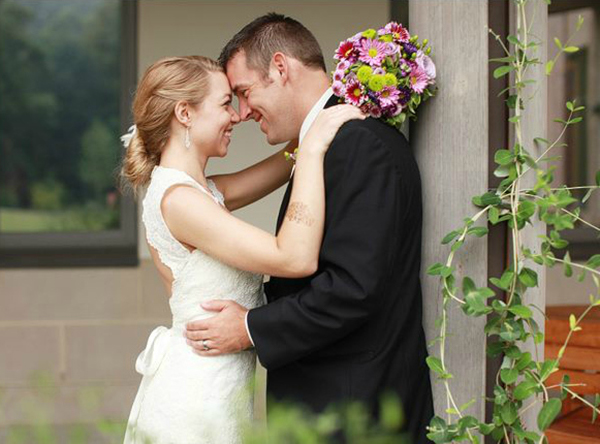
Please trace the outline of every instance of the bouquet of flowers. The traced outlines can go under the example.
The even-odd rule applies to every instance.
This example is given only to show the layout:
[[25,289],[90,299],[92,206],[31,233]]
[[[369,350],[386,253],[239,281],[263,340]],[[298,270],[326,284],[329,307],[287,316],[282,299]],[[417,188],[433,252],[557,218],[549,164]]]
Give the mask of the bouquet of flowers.
[[333,92],[343,102],[357,106],[364,112],[375,118],[381,118],[386,123],[399,129],[408,116],[416,120],[416,109],[422,102],[435,94],[436,67],[429,56],[431,50],[426,39],[420,44],[417,36],[411,36],[406,28],[395,22],[391,22],[378,30],[368,29],[340,43],[334,58],[339,61],[335,70],[332,74],[333,78],[332,86]]

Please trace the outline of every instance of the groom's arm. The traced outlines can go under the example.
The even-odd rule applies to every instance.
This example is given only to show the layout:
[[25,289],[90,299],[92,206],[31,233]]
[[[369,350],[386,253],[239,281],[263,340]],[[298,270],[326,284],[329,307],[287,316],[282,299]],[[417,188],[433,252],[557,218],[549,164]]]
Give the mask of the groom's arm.
[[273,369],[311,354],[345,336],[363,324],[378,307],[385,287],[393,255],[394,242],[389,239],[395,235],[398,193],[394,163],[389,152],[376,135],[359,124],[351,122],[342,128],[329,150],[325,159],[327,200],[325,233],[319,259],[319,270],[305,289],[249,312],[247,318],[248,328],[261,363],[268,369]]

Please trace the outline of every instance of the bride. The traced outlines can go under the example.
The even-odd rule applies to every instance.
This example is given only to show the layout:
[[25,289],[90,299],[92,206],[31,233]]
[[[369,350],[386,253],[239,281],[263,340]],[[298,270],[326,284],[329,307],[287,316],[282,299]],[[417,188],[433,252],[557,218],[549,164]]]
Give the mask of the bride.
[[291,203],[278,235],[274,236],[236,218],[230,212],[258,200],[281,186],[289,179],[292,164],[284,159],[283,151],[292,151],[296,141],[291,141],[282,151],[240,172],[206,178],[205,168],[209,158],[226,156],[233,126],[241,120],[232,105],[232,93],[225,74],[217,63],[203,56],[163,58],[147,69],[138,87],[133,106],[135,126],[124,138],[127,148],[120,175],[136,190],[147,185],[142,217],[152,258],[170,295],[169,303],[173,318],[171,328],[158,327],[151,333],[146,347],[136,360],[136,369],[143,377],[129,417],[125,443],[241,443],[244,424],[251,420],[253,400],[247,389],[254,377],[256,357],[253,351],[208,358],[196,354],[183,337],[187,321],[212,316],[201,308],[201,302],[214,299],[232,299],[249,309],[263,304],[262,274],[284,277],[308,276],[315,272],[323,228],[325,201],[323,171],[324,156],[339,127],[348,120],[365,118],[359,110],[349,105],[335,106],[321,112],[298,149]]

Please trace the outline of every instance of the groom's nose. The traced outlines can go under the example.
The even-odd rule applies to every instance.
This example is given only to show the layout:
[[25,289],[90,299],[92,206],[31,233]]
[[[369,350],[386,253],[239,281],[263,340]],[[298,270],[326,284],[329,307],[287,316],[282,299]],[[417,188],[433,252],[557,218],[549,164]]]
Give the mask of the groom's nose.
[[246,101],[240,101],[239,108],[239,115],[241,120],[243,121],[247,121],[251,118],[252,118],[254,113],[252,109],[249,106]]

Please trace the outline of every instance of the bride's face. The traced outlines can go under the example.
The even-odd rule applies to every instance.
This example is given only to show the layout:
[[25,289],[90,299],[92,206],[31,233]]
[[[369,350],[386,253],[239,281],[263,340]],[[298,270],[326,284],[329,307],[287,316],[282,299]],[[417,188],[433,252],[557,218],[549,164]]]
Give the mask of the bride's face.
[[239,123],[240,119],[236,111],[232,106],[232,93],[227,78],[222,72],[210,73],[209,92],[202,103],[196,107],[192,117],[192,125],[190,131],[190,137],[194,145],[208,157],[222,157],[226,156],[231,137],[232,129],[235,124]]

